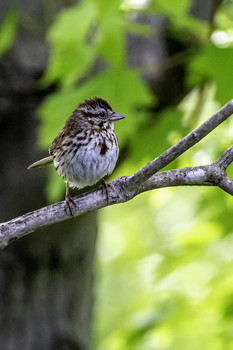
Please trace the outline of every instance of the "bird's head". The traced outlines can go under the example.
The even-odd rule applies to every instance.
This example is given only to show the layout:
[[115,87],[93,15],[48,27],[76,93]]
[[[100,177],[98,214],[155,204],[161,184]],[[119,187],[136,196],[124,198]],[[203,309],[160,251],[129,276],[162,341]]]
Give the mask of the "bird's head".
[[93,97],[95,98],[88,99],[78,105],[78,110],[87,121],[94,126],[98,126],[101,128],[109,126],[109,125],[113,127],[113,122],[125,118],[124,116],[116,112],[114,112],[110,105],[109,105],[107,101],[99,97]]

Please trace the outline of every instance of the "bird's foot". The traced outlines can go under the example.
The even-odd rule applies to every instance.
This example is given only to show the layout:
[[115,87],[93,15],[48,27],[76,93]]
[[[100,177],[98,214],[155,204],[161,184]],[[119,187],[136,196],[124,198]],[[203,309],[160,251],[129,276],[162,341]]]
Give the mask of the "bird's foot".
[[78,207],[74,200],[69,193],[66,193],[65,199],[66,203],[66,212],[68,208],[68,210],[71,216],[73,216],[72,208],[71,207],[72,205],[76,207]]
[[73,216],[73,213],[71,208],[71,204],[76,207],[78,207],[74,200],[71,196],[69,192],[69,184],[67,181],[66,188],[66,193],[65,197],[66,207],[66,211],[67,213],[67,208],[71,216]]
[[108,188],[110,187],[111,189],[111,185],[107,183],[104,179],[101,179],[102,193],[104,197],[104,191],[106,194],[107,205],[109,205],[109,192]]

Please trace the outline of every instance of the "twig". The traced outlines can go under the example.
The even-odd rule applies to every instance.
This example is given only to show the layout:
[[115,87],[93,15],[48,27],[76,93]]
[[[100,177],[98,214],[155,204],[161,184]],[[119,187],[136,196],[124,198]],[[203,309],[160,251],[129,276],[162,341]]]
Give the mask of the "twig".
[[[160,170],[202,139],[225,120],[233,113],[233,99],[215,114],[200,126],[186,136],[151,162],[131,176],[123,177],[118,178],[112,181],[108,191],[109,195],[108,201],[110,206],[111,205],[128,201],[140,193],[158,188],[176,186],[216,186],[233,196],[233,181],[226,175],[226,170],[233,160],[233,146],[231,146],[212,164],[208,165],[178,169],[157,173]],[[68,219],[72,218],[66,211],[65,201],[45,207],[16,218],[4,223],[0,224],[0,247],[4,248],[12,241],[39,229]],[[74,216],[79,216],[89,211],[105,207],[107,204],[106,198],[104,197],[101,189],[96,189],[74,198],[77,207],[73,208],[72,212]]]
[[233,113],[233,100],[231,100],[216,113],[201,125],[195,129],[183,138],[178,142],[148,164],[144,167],[140,169],[128,179],[128,184],[129,188],[134,187],[139,185],[148,179],[154,174],[163,168],[201,140],[208,134],[212,131],[224,121]]

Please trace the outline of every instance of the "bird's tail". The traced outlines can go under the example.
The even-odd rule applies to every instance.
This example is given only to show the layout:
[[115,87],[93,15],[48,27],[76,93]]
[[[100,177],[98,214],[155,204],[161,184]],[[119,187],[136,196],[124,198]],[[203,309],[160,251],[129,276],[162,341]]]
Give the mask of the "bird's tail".
[[53,164],[53,158],[52,156],[48,156],[48,157],[42,159],[38,161],[37,161],[29,166],[27,169],[32,170],[30,169],[45,167]]

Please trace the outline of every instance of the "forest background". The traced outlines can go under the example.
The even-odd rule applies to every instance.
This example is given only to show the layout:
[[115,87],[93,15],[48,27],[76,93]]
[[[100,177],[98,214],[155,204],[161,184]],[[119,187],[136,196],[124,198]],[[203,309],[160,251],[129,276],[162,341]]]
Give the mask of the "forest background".
[[[132,174],[176,142],[209,117],[233,97],[233,1],[170,0],[132,1],[85,0],[78,2],[25,1],[18,5],[13,2],[0,5],[1,12],[0,44],[1,62],[0,70],[1,174],[1,189],[0,204],[2,221],[62,199],[64,195],[64,183],[53,169],[29,173],[26,169],[29,164],[43,155],[67,118],[80,101],[96,95],[107,99],[114,109],[128,118],[116,125],[121,151],[118,166],[109,180],[120,176]],[[75,220],[29,236],[14,243],[1,252],[0,261],[1,325],[2,350],[15,349],[13,344],[21,340],[23,349],[36,349],[38,333],[44,349],[52,349],[51,342],[60,345],[56,349],[88,349],[107,350],[142,349],[148,350],[187,349],[233,349],[233,240],[233,198],[219,189],[207,187],[163,188],[145,193],[124,204],[109,207]],[[226,122],[165,169],[211,164],[233,143],[233,119],[229,118]],[[19,335],[16,330],[20,323],[22,328]],[[94,294],[94,311],[92,300]]]

